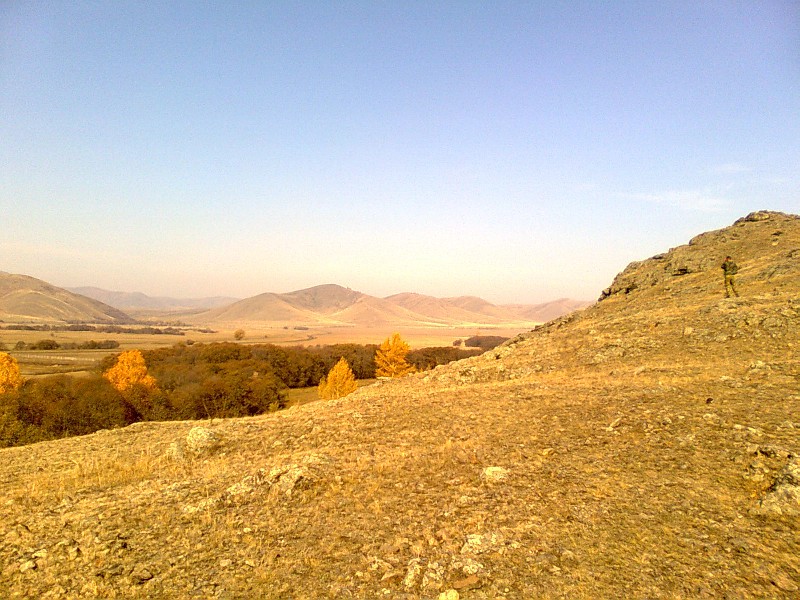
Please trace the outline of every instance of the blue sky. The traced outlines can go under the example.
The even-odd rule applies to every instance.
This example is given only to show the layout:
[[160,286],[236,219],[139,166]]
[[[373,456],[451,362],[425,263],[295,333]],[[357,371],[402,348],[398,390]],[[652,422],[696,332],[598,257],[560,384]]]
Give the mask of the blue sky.
[[0,2],[0,270],[31,275],[61,286],[93,285],[109,289],[175,296],[230,295],[244,297],[267,291],[283,292],[333,282],[379,297],[408,290],[438,296],[477,295],[496,303],[545,301],[561,297],[595,299],[625,265],[684,243],[699,232],[724,227],[755,209],[800,212],[800,9],[797,1],[721,2],[149,2]]

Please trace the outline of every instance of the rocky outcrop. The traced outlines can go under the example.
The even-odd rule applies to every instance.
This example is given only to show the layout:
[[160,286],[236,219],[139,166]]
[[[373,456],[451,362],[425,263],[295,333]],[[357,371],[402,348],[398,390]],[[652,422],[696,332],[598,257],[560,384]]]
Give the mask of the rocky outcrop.
[[[738,220],[730,227],[696,236],[686,245],[675,248],[646,260],[634,262],[627,266],[602,293],[600,301],[618,294],[629,294],[661,285],[667,285],[679,278],[700,274],[711,274],[719,280],[720,266],[726,256],[731,255],[742,268],[755,258],[768,258],[766,270],[756,275],[767,279],[794,274],[800,274],[800,261],[795,260],[800,248],[796,233],[800,217],[779,212],[758,211]],[[702,291],[708,291],[707,282],[694,279],[692,284]],[[787,225],[793,230],[794,235],[787,235]],[[764,252],[775,248],[775,253]]]

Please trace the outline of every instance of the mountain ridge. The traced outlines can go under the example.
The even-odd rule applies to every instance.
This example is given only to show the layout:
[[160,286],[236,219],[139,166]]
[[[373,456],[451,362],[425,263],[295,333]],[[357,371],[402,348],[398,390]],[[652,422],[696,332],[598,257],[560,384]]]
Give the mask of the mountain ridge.
[[445,326],[465,323],[495,325],[510,323],[533,323],[542,321],[531,317],[544,314],[561,316],[568,311],[585,307],[591,303],[571,300],[558,304],[499,306],[477,297],[469,296],[438,298],[416,293],[401,293],[382,298],[355,291],[336,284],[326,284],[282,294],[269,292],[238,301],[231,305],[191,315],[188,319],[195,322],[208,322],[265,321],[280,322],[293,321],[306,324],[364,325],[368,326],[389,325]]
[[[13,275],[0,272],[0,318],[40,321],[110,321],[133,322],[135,317],[176,316],[194,323],[233,323],[257,321],[306,325],[436,327],[461,324],[479,325],[526,324],[530,325],[588,306],[591,302],[572,300],[559,300],[538,305],[495,305],[474,296],[439,298],[416,293],[399,293],[382,299],[335,284],[325,284],[285,293],[267,292],[243,299],[220,296],[195,298],[151,297],[140,292],[118,292],[90,286],[61,288],[25,275]],[[5,277],[5,292],[2,284]]]

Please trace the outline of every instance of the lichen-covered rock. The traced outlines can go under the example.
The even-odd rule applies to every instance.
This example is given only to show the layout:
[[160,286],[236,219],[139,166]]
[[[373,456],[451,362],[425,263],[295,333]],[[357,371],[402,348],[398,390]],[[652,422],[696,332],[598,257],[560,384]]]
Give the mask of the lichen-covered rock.
[[800,516],[800,459],[792,458],[780,472],[754,512],[767,516]]
[[186,450],[193,455],[198,456],[211,454],[219,449],[222,444],[222,440],[218,434],[208,428],[197,426],[191,429],[187,435],[186,440]]

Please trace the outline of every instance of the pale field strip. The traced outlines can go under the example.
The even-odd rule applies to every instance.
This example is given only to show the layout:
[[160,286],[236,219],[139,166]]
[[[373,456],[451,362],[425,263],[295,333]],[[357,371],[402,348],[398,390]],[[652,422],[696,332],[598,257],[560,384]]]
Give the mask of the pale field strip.
[[26,353],[20,353],[12,352],[12,354],[18,361],[33,362],[49,362],[56,361],[93,363],[98,360],[98,356],[69,356],[56,354],[52,354],[43,350],[40,354]]

